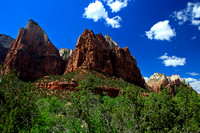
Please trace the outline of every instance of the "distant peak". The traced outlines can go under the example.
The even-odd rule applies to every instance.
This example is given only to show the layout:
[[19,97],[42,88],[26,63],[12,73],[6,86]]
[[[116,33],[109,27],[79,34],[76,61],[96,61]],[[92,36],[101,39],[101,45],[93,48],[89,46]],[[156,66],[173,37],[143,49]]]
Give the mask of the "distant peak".
[[173,75],[170,77],[171,76],[167,76],[164,74],[156,72],[156,73],[153,74],[149,79],[149,80],[162,79],[168,79],[170,81],[174,81],[179,79],[181,82],[182,80],[180,76],[181,75]]
[[106,33],[105,38],[112,38],[107,34]]
[[91,30],[90,29],[89,33],[93,34],[95,33]]
[[166,75],[161,73],[155,72],[157,73],[155,73],[149,78],[150,80],[157,79],[166,78]]
[[33,25],[39,26],[38,23],[31,19],[27,22],[27,24],[25,28],[29,28]]
[[90,31],[86,28],[83,33],[83,35],[87,35],[89,32]]

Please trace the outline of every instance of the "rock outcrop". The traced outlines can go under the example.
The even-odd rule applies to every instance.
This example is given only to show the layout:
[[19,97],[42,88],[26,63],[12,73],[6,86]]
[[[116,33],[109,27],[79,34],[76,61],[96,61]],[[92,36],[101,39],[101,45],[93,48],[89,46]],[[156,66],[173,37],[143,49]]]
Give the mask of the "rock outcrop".
[[65,66],[64,62],[60,56],[59,53],[58,49],[52,44],[47,35],[44,31],[37,23],[32,20],[29,20],[26,27],[20,29],[16,40],[12,43],[11,42],[10,48],[4,63],[5,73],[5,74],[8,73],[14,69],[16,69],[16,73],[20,71],[20,76],[19,78],[25,81],[33,81],[47,75],[54,75],[63,74],[65,68],[63,67]]
[[[44,88],[54,90],[70,91],[79,91],[75,88],[79,86],[78,82],[74,79],[71,79],[71,82],[69,83],[66,81],[59,81],[59,80],[47,82],[44,80],[40,82],[36,83],[35,84],[36,88]],[[109,87],[103,86],[99,86],[98,89],[94,90],[94,92],[98,94],[104,92],[108,93],[107,94],[107,95],[116,97],[117,96],[119,95],[120,90],[119,88]]]
[[73,51],[73,49],[71,49],[61,48],[59,51],[59,53],[63,60],[67,61],[70,56],[72,55]]
[[149,86],[153,88],[153,90],[157,93],[159,93],[163,87],[167,87],[170,88],[170,92],[172,93],[172,97],[174,97],[176,94],[175,89],[175,85],[176,87],[180,87],[180,86],[183,81],[180,77],[179,75],[172,75],[171,77],[164,75],[166,74],[158,73],[153,73],[155,74],[151,76],[146,82]]
[[4,34],[0,34],[0,64],[2,61],[3,63],[9,50],[10,43],[11,43],[15,40],[13,38]]
[[65,81],[60,81],[58,80],[49,82],[45,82],[43,81],[35,84],[38,89],[38,87],[41,88],[39,87],[43,88],[57,90],[63,90],[76,91],[76,87],[79,86],[75,79],[72,79],[70,83],[69,83]]
[[135,59],[131,54],[128,48],[127,47],[122,49],[108,36],[104,37],[100,34],[94,35],[93,31],[89,31],[86,29],[79,38],[75,48],[75,50],[68,60],[65,73],[71,72],[75,71],[79,69],[87,69],[91,70],[100,71],[104,73],[116,76],[145,88],[144,84],[145,82],[143,76],[142,76],[138,67]]

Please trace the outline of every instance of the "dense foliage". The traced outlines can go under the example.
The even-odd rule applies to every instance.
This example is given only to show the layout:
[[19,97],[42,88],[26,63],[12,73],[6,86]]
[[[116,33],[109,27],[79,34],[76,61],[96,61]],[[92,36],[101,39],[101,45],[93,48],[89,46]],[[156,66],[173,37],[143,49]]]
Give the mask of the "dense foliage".
[[94,90],[99,82],[107,82],[105,81],[96,81],[96,75],[88,76],[87,79],[79,82],[80,86],[76,88],[80,91],[66,93],[60,92],[53,95],[49,95],[48,90],[35,90],[34,86],[30,83],[24,83],[17,79],[14,75],[10,74],[11,75],[1,76],[0,87],[0,132],[6,133],[19,132],[30,132],[34,133],[49,132],[85,132],[96,133],[103,132],[101,133],[114,132],[128,132],[132,133],[136,132],[140,133],[149,132],[155,132],[162,133],[169,132],[173,133],[180,132],[200,132],[200,98],[197,94],[187,87],[183,86],[176,88],[177,94],[173,99],[167,88],[163,89],[161,93],[150,93],[148,97],[142,97],[140,87],[127,85],[118,97],[110,97],[103,93],[101,94],[94,94]]

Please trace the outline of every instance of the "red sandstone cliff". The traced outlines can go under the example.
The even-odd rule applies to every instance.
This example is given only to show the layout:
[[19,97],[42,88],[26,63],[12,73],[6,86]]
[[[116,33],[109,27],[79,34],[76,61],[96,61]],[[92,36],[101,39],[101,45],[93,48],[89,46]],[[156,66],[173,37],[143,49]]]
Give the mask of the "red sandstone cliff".
[[145,82],[143,76],[142,76],[138,67],[135,59],[131,54],[128,48],[127,47],[122,49],[108,36],[104,37],[100,34],[94,35],[93,31],[89,31],[86,29],[79,38],[76,45],[75,50],[68,60],[68,63],[66,67],[65,73],[72,72],[83,68],[91,70],[99,71],[112,75],[123,78],[123,79],[136,84],[140,86],[145,88],[144,84]]
[[20,76],[19,78],[25,81],[29,81],[29,80],[33,81],[47,75],[52,75],[63,74],[65,67],[64,69],[64,64],[62,59],[59,54],[59,52],[56,47],[52,44],[47,35],[44,31],[37,23],[32,20],[29,20],[26,27],[20,29],[17,38],[10,46],[10,48],[4,63],[5,73],[5,74],[14,69],[16,69],[16,73],[20,71]]

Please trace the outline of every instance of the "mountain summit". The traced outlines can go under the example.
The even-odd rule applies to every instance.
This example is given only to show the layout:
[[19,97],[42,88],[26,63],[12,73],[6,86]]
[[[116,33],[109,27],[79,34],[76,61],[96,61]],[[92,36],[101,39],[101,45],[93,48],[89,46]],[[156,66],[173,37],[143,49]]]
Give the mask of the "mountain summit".
[[52,75],[63,74],[64,70],[64,64],[62,58],[60,57],[58,49],[51,43],[47,35],[44,31],[37,23],[32,20],[29,20],[25,28],[21,28],[19,31],[17,38],[11,45],[8,53],[4,63],[5,73],[7,73],[12,70],[16,68],[16,72],[20,72],[20,76],[19,78],[25,81],[29,81],[29,80],[33,81],[47,75]]
[[100,71],[104,73],[119,77],[125,80],[136,84],[140,86],[145,88],[144,84],[145,82],[143,76],[142,76],[138,67],[135,59],[131,54],[128,48],[120,48],[117,43],[112,40],[112,38],[107,35],[104,38],[101,33],[95,35],[93,31],[92,30],[88,31],[86,28],[85,30],[79,38],[76,45],[75,50],[72,55],[73,56],[69,57],[65,72],[66,73],[72,72],[81,69],[87,69],[91,70]]

